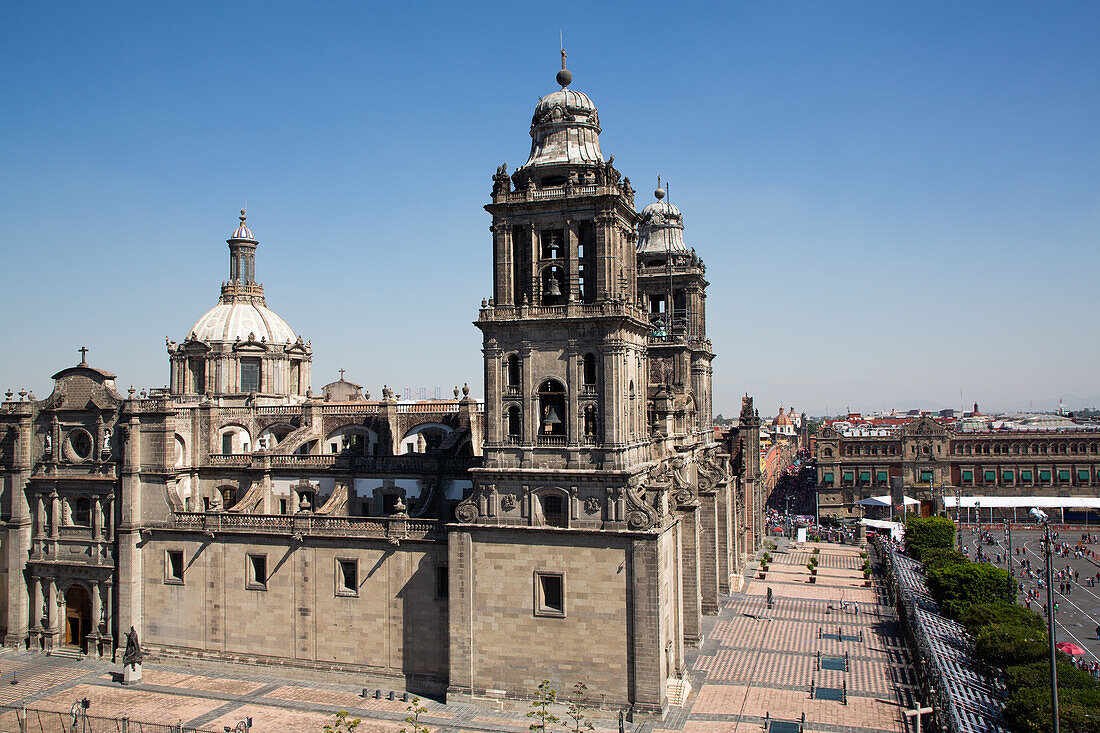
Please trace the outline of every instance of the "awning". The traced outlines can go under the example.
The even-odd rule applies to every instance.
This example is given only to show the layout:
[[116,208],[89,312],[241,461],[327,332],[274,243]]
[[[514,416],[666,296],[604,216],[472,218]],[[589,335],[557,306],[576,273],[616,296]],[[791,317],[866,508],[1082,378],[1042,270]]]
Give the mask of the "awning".
[[[964,508],[973,507],[977,504],[983,509],[990,508],[1021,508],[1028,509],[1034,507],[1074,508],[1089,508],[1100,509],[1100,498],[1092,497],[1052,497],[1034,496],[1012,497],[990,496],[962,496],[959,505]],[[943,497],[945,507],[955,508],[958,498],[949,494]]]
[[[888,507],[892,504],[890,495],[885,495],[877,497],[872,497],[856,502],[857,505],[868,506]],[[904,505],[918,505],[921,503],[918,500],[907,497],[903,497]]]

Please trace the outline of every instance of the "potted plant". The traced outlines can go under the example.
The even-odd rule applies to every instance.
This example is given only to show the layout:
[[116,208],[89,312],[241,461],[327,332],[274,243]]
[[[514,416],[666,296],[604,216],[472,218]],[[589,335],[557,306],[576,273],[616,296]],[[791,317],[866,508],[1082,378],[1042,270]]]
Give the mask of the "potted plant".
[[810,577],[808,582],[812,583],[816,583],[816,568],[815,563],[811,562],[807,563],[807,567],[810,573]]

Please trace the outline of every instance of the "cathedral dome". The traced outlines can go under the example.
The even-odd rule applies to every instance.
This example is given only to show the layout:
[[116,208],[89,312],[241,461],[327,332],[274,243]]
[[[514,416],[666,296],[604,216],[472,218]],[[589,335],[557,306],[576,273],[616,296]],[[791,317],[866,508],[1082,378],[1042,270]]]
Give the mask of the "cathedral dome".
[[263,305],[245,301],[221,302],[205,314],[197,321],[192,330],[196,338],[205,342],[222,342],[249,341],[251,336],[254,341],[266,340],[270,344],[283,344],[296,341],[297,337],[289,325],[278,315]]

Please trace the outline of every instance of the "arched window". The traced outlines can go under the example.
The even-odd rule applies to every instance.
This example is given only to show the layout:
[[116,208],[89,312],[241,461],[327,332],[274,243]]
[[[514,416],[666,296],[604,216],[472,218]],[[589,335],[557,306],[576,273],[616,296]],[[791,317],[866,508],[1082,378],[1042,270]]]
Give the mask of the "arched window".
[[513,354],[508,357],[506,361],[506,383],[508,388],[517,391],[521,388],[521,365],[518,355]]
[[825,448],[823,452],[824,457],[829,458],[831,458],[833,453],[831,448]]
[[522,436],[522,424],[520,408],[514,405],[508,408],[507,415],[507,423],[508,435],[512,442],[519,442]]
[[585,437],[589,439],[595,439],[597,431],[596,420],[596,409],[595,405],[590,404],[585,406],[583,416],[583,428]]
[[539,437],[560,436],[564,437],[566,433],[565,387],[558,381],[551,378],[542,383],[538,391],[539,409]]
[[586,386],[595,386],[597,381],[596,366],[596,361],[594,353],[586,353],[583,358],[583,384]]
[[557,494],[547,494],[542,496],[541,500],[543,519],[546,526],[568,527],[567,516],[565,510],[565,504],[561,495]]

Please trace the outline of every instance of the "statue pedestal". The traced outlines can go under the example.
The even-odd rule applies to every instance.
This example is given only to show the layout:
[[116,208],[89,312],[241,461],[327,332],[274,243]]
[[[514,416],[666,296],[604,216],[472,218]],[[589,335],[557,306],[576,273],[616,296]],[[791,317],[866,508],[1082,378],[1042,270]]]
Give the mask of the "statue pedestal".
[[142,665],[140,664],[133,665],[125,664],[124,666],[123,685],[134,685],[142,683]]

